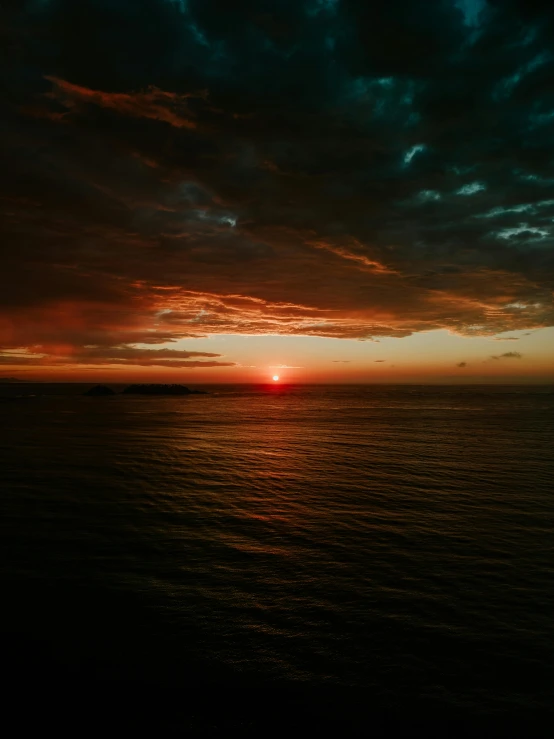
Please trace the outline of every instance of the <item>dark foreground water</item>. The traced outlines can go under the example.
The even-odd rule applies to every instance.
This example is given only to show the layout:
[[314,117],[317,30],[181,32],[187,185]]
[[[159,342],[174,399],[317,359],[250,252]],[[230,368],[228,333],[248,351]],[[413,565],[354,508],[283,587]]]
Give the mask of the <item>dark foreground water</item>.
[[0,396],[34,393],[37,397],[0,402],[1,534],[7,554],[2,560],[1,577],[4,666],[16,696],[46,696],[50,716],[61,718],[76,700],[89,721],[106,705],[117,705],[127,716],[202,731],[300,726],[376,729],[378,722],[537,720],[551,712],[554,686],[554,387],[213,387],[209,396],[83,398],[84,386],[0,385]]

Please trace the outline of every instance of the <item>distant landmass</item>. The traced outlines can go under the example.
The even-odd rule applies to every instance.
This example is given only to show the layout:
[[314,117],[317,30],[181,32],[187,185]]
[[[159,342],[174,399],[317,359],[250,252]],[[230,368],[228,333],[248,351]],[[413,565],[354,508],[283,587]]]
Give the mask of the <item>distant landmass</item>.
[[0,376],[0,383],[14,383],[25,382],[25,380],[15,377],[4,376]]
[[88,390],[84,393],[86,396],[97,397],[115,395],[115,391],[111,388],[105,385],[96,385]]

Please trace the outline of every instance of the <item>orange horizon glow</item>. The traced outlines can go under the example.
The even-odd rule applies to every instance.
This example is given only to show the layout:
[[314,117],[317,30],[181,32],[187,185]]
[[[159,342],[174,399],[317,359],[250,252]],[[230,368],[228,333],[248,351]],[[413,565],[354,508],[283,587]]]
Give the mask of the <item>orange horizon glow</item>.
[[[423,332],[402,338],[381,338],[377,342],[313,337],[222,335],[185,339],[145,350],[139,344],[113,363],[86,361],[85,357],[71,357],[60,349],[60,354],[40,357],[18,350],[4,353],[0,367],[0,383],[4,377],[37,382],[125,383],[148,382],[191,384],[248,384],[279,383],[296,384],[482,384],[554,383],[554,329],[544,329],[533,332],[522,332],[490,337],[464,337],[443,331]],[[169,360],[172,351],[178,360]],[[136,365],[133,352],[137,353]]]
[[[287,384],[470,384],[554,384],[554,372],[539,368],[519,372],[507,370],[501,373],[490,367],[467,373],[453,368],[429,366],[425,367],[408,364],[383,370],[374,370],[370,368],[360,368],[341,373],[315,369],[309,372],[291,373],[287,379]],[[262,384],[267,382],[264,372],[236,373],[209,373],[191,370],[179,372],[147,369],[134,371],[124,368],[103,368],[69,369],[63,371],[59,369],[18,372],[14,369],[0,375],[0,384],[3,377],[16,379],[22,382],[66,382],[116,384],[139,382],[190,384]],[[281,384],[283,378],[276,380],[271,377],[272,384]]]

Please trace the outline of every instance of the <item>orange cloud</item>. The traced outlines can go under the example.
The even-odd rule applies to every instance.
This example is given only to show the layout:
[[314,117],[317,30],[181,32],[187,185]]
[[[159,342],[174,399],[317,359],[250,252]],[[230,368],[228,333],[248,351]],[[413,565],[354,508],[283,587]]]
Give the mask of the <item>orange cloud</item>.
[[147,92],[127,93],[116,93],[90,89],[53,76],[45,76],[53,85],[53,90],[50,97],[58,101],[65,107],[71,110],[78,110],[80,105],[89,104],[113,110],[119,114],[162,121],[176,128],[184,128],[193,129],[197,127],[197,123],[193,120],[186,108],[186,100],[192,97],[206,97],[206,92],[186,95],[161,90],[153,86],[149,87]]
[[52,367],[67,365],[77,367],[84,365],[95,367],[109,365],[164,367],[173,368],[199,368],[236,366],[234,362],[224,362],[213,359],[222,356],[216,353],[166,349],[145,349],[126,345],[112,346],[101,345],[97,346],[64,346],[49,344],[51,345],[37,345],[14,351],[0,352],[0,364],[15,366],[30,364],[45,367]]
[[[316,248],[325,250],[342,258],[348,260],[355,262],[373,271],[383,273],[396,274],[396,270],[390,268],[381,262],[364,255],[335,244],[322,240],[308,240],[307,244]],[[353,247],[361,247],[358,241],[354,241]]]

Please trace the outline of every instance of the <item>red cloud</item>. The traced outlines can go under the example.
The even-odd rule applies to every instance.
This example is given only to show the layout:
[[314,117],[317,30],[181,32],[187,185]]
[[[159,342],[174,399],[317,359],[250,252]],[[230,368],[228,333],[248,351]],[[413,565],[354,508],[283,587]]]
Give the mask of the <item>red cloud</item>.
[[54,85],[53,90],[50,96],[72,111],[84,104],[90,104],[113,110],[120,114],[162,121],[176,128],[184,128],[193,129],[197,127],[197,123],[191,119],[190,114],[186,109],[186,99],[193,97],[205,97],[205,93],[192,94],[186,95],[163,91],[151,85],[147,92],[125,93],[117,93],[94,90],[81,86],[53,76],[45,76]]

